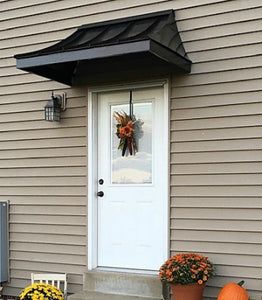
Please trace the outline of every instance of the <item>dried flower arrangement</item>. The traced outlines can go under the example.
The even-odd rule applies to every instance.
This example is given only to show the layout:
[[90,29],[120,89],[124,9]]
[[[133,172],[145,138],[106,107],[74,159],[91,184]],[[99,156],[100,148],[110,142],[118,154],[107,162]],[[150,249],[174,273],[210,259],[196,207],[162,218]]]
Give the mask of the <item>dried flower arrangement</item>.
[[117,136],[120,140],[118,148],[122,151],[122,156],[124,156],[129,153],[131,155],[135,155],[138,150],[136,138],[136,133],[140,130],[143,124],[144,123],[139,120],[138,121],[134,115],[131,116],[124,112],[114,112],[114,117],[117,121],[116,128],[117,129],[116,134]]

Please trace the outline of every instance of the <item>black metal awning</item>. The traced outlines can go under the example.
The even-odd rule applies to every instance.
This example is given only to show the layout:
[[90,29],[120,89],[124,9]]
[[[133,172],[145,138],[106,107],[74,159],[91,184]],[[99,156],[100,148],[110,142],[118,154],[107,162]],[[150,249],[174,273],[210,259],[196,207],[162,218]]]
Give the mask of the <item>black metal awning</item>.
[[68,85],[76,85],[101,82],[108,82],[109,79],[128,79],[151,75],[160,75],[179,72],[186,73],[190,73],[191,62],[188,58],[182,43],[176,24],[174,10],[169,10],[155,13],[91,24],[81,26],[78,30],[68,37],[54,45],[37,51],[16,55],[17,64],[17,68],[43,76]]

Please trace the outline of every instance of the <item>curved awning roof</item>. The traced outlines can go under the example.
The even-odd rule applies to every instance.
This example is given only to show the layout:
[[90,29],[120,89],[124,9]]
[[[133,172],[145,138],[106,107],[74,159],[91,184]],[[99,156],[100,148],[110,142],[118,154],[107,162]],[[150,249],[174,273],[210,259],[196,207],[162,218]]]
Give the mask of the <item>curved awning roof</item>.
[[17,64],[17,68],[43,76],[68,85],[76,85],[107,81],[112,78],[119,79],[129,79],[133,76],[159,75],[178,72],[189,73],[191,66],[191,62],[188,58],[182,43],[176,24],[174,10],[169,10],[160,12],[102,22],[81,26],[78,30],[68,37],[54,45],[37,51],[16,55]]

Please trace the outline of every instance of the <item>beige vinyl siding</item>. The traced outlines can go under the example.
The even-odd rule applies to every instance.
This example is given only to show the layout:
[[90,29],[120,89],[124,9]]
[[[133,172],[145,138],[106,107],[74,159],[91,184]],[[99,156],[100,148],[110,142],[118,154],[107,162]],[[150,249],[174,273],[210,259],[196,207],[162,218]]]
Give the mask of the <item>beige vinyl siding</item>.
[[[27,47],[10,48],[17,37],[3,33],[1,37],[0,64],[0,192],[1,200],[9,199],[10,203],[10,275],[11,281],[5,290],[5,294],[16,294],[29,282],[30,272],[65,272],[69,274],[69,292],[76,292],[81,289],[83,273],[86,269],[86,220],[86,181],[86,89],[72,89],[40,77],[25,73],[15,68],[15,61],[12,57],[14,54],[47,46],[43,43]],[[68,92],[68,108],[63,117],[63,121],[57,125],[43,120],[43,108],[49,98],[52,90]],[[15,28],[20,22],[14,18],[13,23]],[[16,0],[8,2],[14,4]]]
[[[261,22],[262,4],[260,0],[172,0],[124,0],[108,1],[102,0],[24,1],[0,1],[0,200],[9,199],[11,204],[10,219],[10,251],[11,281],[5,293],[15,294],[28,282],[30,271],[69,272],[70,292],[81,290],[82,276],[86,268],[86,111],[87,95],[86,88],[71,88],[16,69],[13,55],[46,47],[71,34],[79,25],[166,9],[175,9],[178,26],[188,54],[193,63],[191,74],[172,78],[171,94],[171,171],[171,251],[199,251],[209,256],[217,265],[217,277],[210,281],[206,290],[207,299],[215,299],[219,288],[229,281],[244,278],[253,300],[262,300],[262,206],[261,197],[262,143],[261,138],[262,84],[262,31]],[[67,91],[69,99],[63,122],[56,124],[43,121],[43,107],[53,91]]]
[[[236,281],[240,278],[244,279],[253,299],[261,299],[262,291],[262,249],[261,156],[261,115],[262,107],[261,98],[262,94],[261,85],[262,80],[261,63],[262,46],[261,41],[262,34],[261,19],[261,7],[245,9],[251,2],[229,1],[225,4],[213,5],[213,15],[205,17],[205,8],[201,17],[181,20],[179,24],[189,57],[194,61],[191,75],[172,79],[171,142],[171,247],[173,251],[199,251],[211,257],[217,266],[217,277],[211,280],[206,295],[215,298],[218,292],[218,288],[228,281]],[[234,4],[238,5],[239,11],[223,13],[222,9]]]
[[[16,98],[22,98],[21,103],[5,104],[5,98],[2,105],[3,109],[1,113],[1,128],[0,187],[1,199],[10,199],[10,253],[11,281],[6,293],[16,294],[18,290],[27,284],[30,272],[42,271],[51,272],[59,271],[69,273],[71,291],[76,291],[81,287],[82,277],[86,264],[86,151],[85,102],[81,97],[70,97],[69,102],[69,108],[61,125],[47,123],[43,121],[43,107],[47,99],[32,101],[27,93],[17,93]],[[75,118],[73,112],[75,107],[78,111]]]

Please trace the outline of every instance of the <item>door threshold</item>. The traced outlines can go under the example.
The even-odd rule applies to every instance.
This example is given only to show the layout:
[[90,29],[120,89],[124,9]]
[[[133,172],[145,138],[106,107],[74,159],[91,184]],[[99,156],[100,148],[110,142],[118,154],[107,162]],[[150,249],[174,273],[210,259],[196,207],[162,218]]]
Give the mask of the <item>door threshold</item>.
[[101,267],[97,267],[97,268],[90,270],[92,271],[103,272],[107,272],[124,273],[136,274],[143,275],[151,275],[155,276],[158,275],[158,271],[150,270],[145,270],[133,269],[119,268]]

